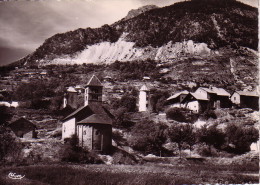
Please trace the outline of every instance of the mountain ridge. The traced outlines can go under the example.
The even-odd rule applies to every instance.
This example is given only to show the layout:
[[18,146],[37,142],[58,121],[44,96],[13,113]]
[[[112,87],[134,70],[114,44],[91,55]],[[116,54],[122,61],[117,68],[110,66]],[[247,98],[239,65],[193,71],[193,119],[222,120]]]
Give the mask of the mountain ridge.
[[[88,52],[95,55],[102,50],[102,47],[95,50],[88,51],[88,49],[97,45],[107,44],[107,50],[112,50],[114,46],[122,37],[125,42],[125,46],[120,46],[121,49],[113,51],[114,53],[110,60],[108,55],[97,56],[97,58],[103,58],[103,60],[94,61],[98,63],[110,63],[117,60],[124,61],[121,56],[120,50],[127,50],[128,44],[132,45],[130,50],[135,50],[139,52],[138,56],[152,55],[145,57],[133,57],[133,60],[159,59],[160,57],[155,58],[158,48],[168,48],[170,54],[176,51],[176,44],[180,43],[184,48],[183,50],[178,50],[177,53],[181,53],[190,56],[190,52],[186,52],[185,48],[190,47],[184,44],[192,42],[198,45],[204,45],[204,48],[215,51],[222,47],[230,46],[235,49],[242,47],[247,47],[256,51],[258,44],[257,9],[233,0],[224,0],[218,1],[212,0],[208,1],[202,0],[193,0],[178,3],[162,8],[152,8],[127,19],[123,19],[110,25],[103,25],[102,27],[93,29],[89,28],[84,29],[82,28],[69,32],[56,34],[48,39],[33,53],[18,62],[29,65],[34,64],[51,64],[55,60],[60,60],[59,64],[62,64],[64,60],[69,60],[72,65],[73,61],[77,61],[77,57],[82,55],[82,52]],[[161,58],[161,60],[171,60],[172,54]],[[91,63],[90,59],[86,58],[85,63]],[[153,53],[148,51],[153,49]]]

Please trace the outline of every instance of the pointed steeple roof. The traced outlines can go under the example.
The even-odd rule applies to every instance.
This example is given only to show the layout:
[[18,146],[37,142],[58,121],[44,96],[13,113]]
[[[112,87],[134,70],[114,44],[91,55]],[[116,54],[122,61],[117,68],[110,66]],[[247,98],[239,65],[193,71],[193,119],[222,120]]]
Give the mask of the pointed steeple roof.
[[94,75],[93,75],[87,84],[87,86],[103,86],[99,79]]
[[141,87],[140,91],[150,91],[146,84],[145,84]]

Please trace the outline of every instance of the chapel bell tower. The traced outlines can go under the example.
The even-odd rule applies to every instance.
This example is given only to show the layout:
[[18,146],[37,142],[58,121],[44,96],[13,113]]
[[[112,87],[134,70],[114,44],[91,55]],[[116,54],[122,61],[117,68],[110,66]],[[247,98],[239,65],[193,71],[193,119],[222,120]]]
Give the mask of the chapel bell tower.
[[86,86],[85,93],[85,99],[84,103],[85,107],[87,105],[93,104],[100,105],[102,104],[102,91],[103,87],[99,79],[94,75],[93,75]]

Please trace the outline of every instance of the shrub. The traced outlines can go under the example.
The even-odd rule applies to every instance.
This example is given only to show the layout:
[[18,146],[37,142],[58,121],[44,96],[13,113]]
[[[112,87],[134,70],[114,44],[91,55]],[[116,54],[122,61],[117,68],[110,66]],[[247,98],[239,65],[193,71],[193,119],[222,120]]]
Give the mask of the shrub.
[[162,146],[165,142],[167,138],[166,130],[168,126],[162,123],[156,123],[150,120],[143,120],[135,125],[131,131],[132,135],[130,141],[131,146],[136,150],[137,150],[144,153],[145,154],[151,154],[160,155],[160,151],[163,151],[163,146]]
[[74,134],[71,138],[67,139],[65,144],[64,148],[61,149],[61,161],[69,162],[84,163],[98,164],[103,162],[94,151],[89,151],[78,146],[78,140],[77,135]]
[[112,139],[119,145],[125,145],[126,143],[126,139],[123,138],[123,133],[120,132],[116,130],[112,132]]
[[232,148],[231,147],[227,147],[226,150],[228,150],[228,151],[240,154],[243,153],[250,151],[250,145],[254,142],[258,141],[259,137],[259,133],[258,130],[251,126],[242,126],[240,125],[238,126],[234,124],[230,124],[226,127],[225,131],[227,139],[227,143],[228,145],[232,145],[236,146]]
[[210,118],[216,119],[217,117],[217,116],[214,110],[209,110],[205,111],[202,115],[203,118],[207,120]]
[[222,146],[224,145],[225,141],[225,133],[224,133],[219,129],[218,129],[216,124],[215,124],[208,127],[206,125],[202,127],[198,130],[198,139],[199,141],[208,145],[209,152],[211,152],[212,146],[218,149]]
[[129,95],[126,95],[122,96],[122,97],[120,101],[120,105],[125,108],[126,108],[126,111],[129,112],[135,112],[136,110],[136,104],[137,100],[135,96]]
[[189,110],[184,108],[179,108],[173,107],[175,108],[171,108],[167,110],[166,115],[168,119],[170,119],[180,122],[184,122],[193,123],[198,119],[198,115],[196,114],[195,114]]

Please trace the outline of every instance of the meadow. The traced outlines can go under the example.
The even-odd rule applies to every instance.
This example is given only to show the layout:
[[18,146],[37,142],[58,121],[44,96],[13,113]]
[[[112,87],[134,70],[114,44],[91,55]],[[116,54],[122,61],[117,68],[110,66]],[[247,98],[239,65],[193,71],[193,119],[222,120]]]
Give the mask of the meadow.
[[[202,162],[186,162],[179,162],[170,164],[168,163],[155,163],[149,162],[142,165],[141,164],[135,165],[107,165],[103,164],[99,165],[71,164],[47,164],[24,166],[2,167],[0,171],[0,185],[61,185],[59,184],[68,185],[98,185],[102,184],[117,185],[131,185],[135,184],[140,185],[152,185],[156,184],[158,185],[181,184],[214,184],[218,183],[235,184],[249,183],[252,184],[258,184],[258,174],[259,168],[257,164],[253,165],[243,165],[245,164],[237,165],[220,165]],[[17,175],[24,175],[24,179],[10,179],[7,175],[11,172]]]

